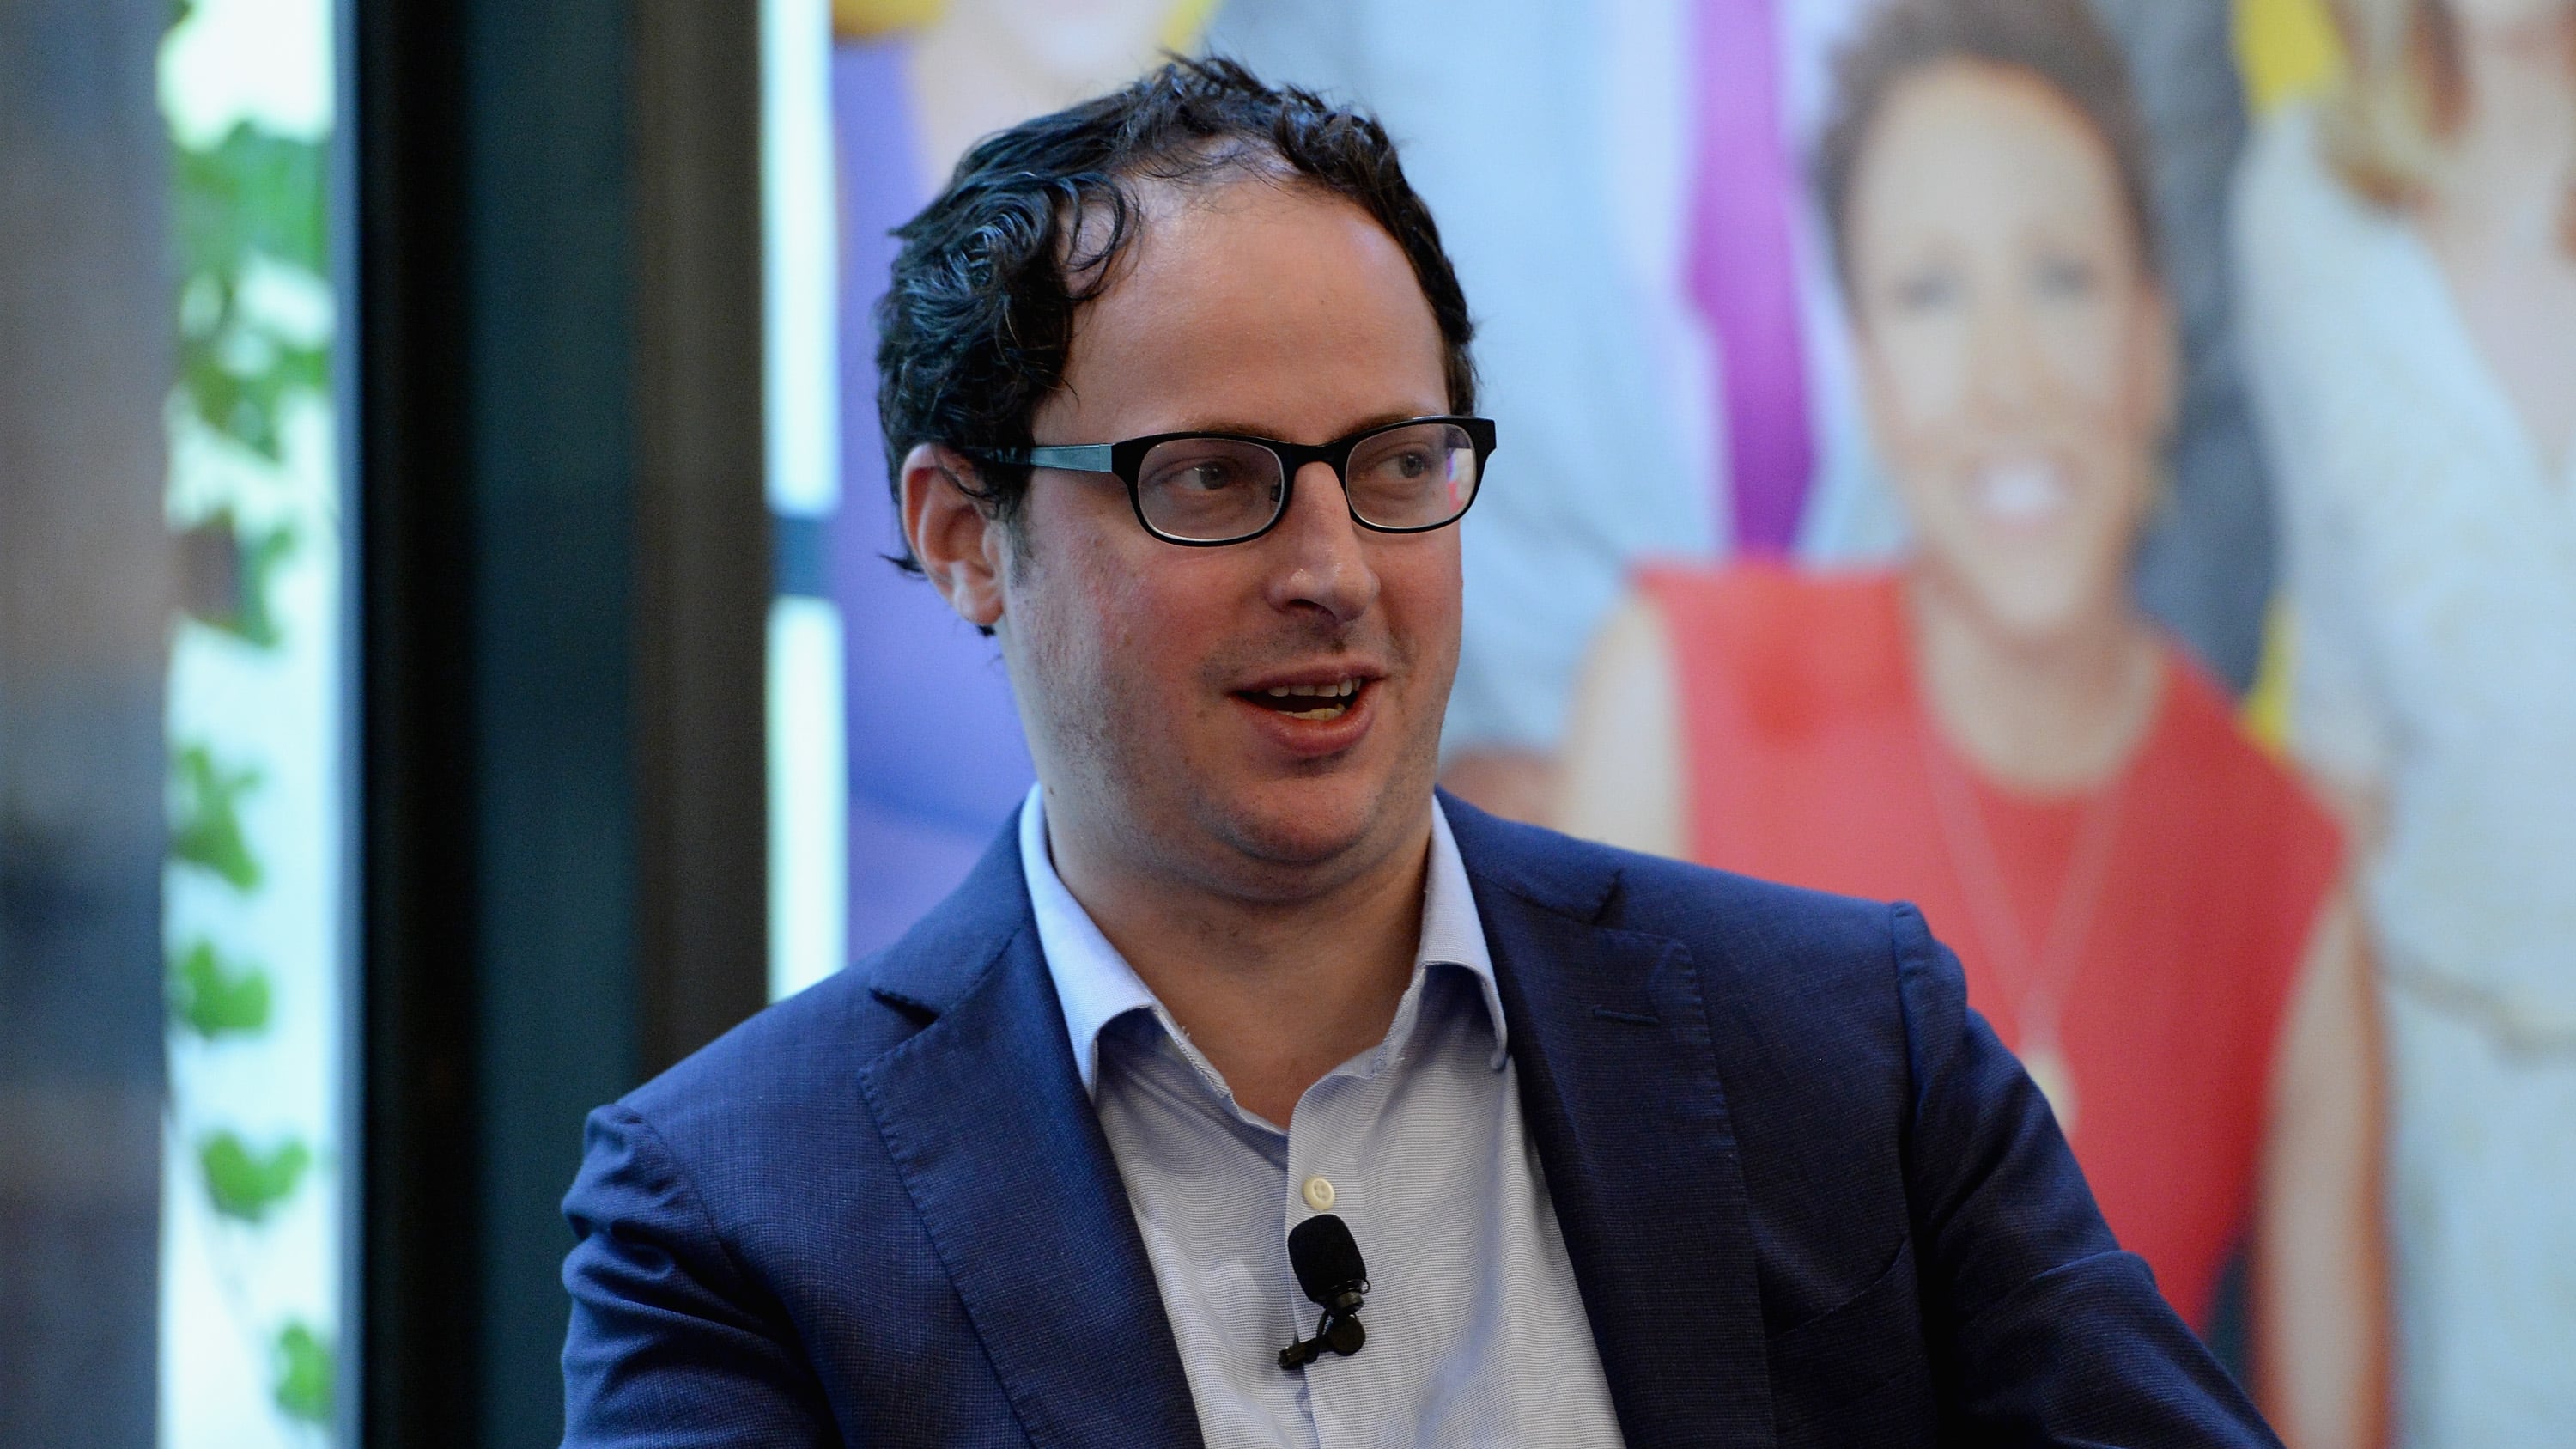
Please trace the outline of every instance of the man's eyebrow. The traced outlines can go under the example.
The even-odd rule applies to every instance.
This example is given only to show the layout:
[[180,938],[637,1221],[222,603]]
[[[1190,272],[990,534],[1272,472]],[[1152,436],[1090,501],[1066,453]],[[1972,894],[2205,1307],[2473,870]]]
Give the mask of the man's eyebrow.
[[[1231,419],[1210,419],[1171,431],[1231,434],[1286,441],[1266,425]],[[1331,441],[1373,429],[1422,417],[1445,416],[1442,412],[1425,413],[1409,409],[1398,409],[1372,415],[1323,441]]]

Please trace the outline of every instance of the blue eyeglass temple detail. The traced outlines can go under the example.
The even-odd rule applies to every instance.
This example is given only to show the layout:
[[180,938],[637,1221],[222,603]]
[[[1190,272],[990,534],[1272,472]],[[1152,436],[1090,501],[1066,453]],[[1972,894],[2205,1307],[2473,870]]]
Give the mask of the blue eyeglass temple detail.
[[1112,460],[1114,445],[1110,444],[1046,446],[997,454],[999,461],[1072,471],[1113,473]]

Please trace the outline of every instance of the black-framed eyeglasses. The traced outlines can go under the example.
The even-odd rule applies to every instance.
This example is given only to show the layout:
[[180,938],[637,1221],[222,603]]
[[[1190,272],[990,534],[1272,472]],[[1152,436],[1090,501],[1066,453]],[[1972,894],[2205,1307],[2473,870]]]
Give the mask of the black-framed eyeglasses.
[[1475,501],[1485,462],[1495,447],[1495,424],[1484,418],[1444,416],[1408,419],[1367,429],[1316,447],[1247,435],[1201,432],[1158,434],[1107,444],[1037,447],[992,453],[998,463],[1117,475],[1125,483],[1139,523],[1157,538],[1185,546],[1215,546],[1249,541],[1269,531],[1287,511],[1298,471],[1312,462],[1325,462],[1341,481],[1353,521],[1374,531],[1400,534],[1433,531],[1457,521]]

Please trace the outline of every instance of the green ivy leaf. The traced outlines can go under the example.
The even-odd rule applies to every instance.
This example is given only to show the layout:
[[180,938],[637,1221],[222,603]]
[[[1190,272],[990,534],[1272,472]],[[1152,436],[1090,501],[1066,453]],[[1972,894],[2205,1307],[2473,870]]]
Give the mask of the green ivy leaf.
[[174,231],[183,275],[236,276],[255,253],[321,274],[326,264],[327,143],[279,136],[252,122],[242,120],[210,147],[173,150]]
[[261,781],[257,768],[225,769],[204,745],[189,745],[178,750],[173,766],[174,806],[170,851],[175,860],[207,870],[245,893],[256,888],[262,879],[261,867],[250,852],[240,821],[239,798]]
[[179,147],[174,154],[172,227],[182,297],[178,379],[189,404],[209,426],[275,462],[283,456],[278,419],[284,398],[300,390],[323,391],[329,382],[327,349],[278,335],[242,315],[236,285],[253,260],[262,258],[319,275],[327,272],[327,147],[323,142],[282,137],[243,121],[210,148]]
[[[180,381],[192,407],[208,425],[273,462],[282,461],[282,438],[279,421],[284,399],[298,390],[318,392],[327,387],[327,354],[323,349],[289,344],[250,329],[232,314],[228,300],[217,334],[202,338],[183,335],[180,341]],[[247,334],[257,344],[264,362],[253,371],[239,371],[228,353]]]
[[264,1029],[271,1019],[272,985],[267,971],[253,964],[230,969],[210,941],[200,938],[174,962],[169,986],[172,1017],[209,1041],[223,1036],[255,1033]]
[[295,1190],[311,1163],[311,1151],[300,1141],[290,1139],[265,1155],[254,1153],[236,1133],[226,1130],[201,1140],[198,1158],[211,1202],[218,1213],[247,1222],[258,1222]]
[[277,1405],[288,1417],[310,1424],[328,1426],[332,1419],[336,1359],[332,1347],[303,1323],[291,1323],[280,1332],[274,1346],[275,1382],[272,1394]]
[[296,539],[291,527],[281,527],[240,537],[240,611],[225,626],[249,643],[264,648],[274,648],[282,638],[271,605],[273,579],[280,565],[295,551]]

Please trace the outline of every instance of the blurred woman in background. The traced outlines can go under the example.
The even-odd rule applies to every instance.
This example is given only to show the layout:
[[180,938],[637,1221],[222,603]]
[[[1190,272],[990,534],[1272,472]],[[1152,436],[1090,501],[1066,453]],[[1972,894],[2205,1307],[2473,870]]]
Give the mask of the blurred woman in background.
[[2576,5],[2567,0],[2339,0],[2346,80],[2321,106],[2284,112],[2257,141],[2240,179],[2238,229],[2247,359],[2281,497],[2292,630],[2292,736],[2298,753],[2347,813],[2384,980],[2392,1071],[2392,1198],[2401,1364],[2400,1421],[2410,1444],[2494,1446],[2576,1443],[2576,1113]]
[[2330,818],[2237,731],[2224,694],[2136,608],[2131,580],[2135,542],[2154,507],[2177,362],[2147,198],[2143,150],[2121,63],[2079,0],[1896,0],[1844,52],[1819,174],[1871,426],[1917,540],[1900,572],[1818,577],[1763,566],[1650,572],[1601,637],[1575,708],[1558,823],[1580,834],[1824,889],[1916,900],[1960,948],[1972,998],[2048,1092],[2111,1224],[2188,1320],[2209,1327],[2223,1271],[2250,1222],[2258,1394],[2293,1445],[2377,1443],[2381,1393],[2375,1018]]

